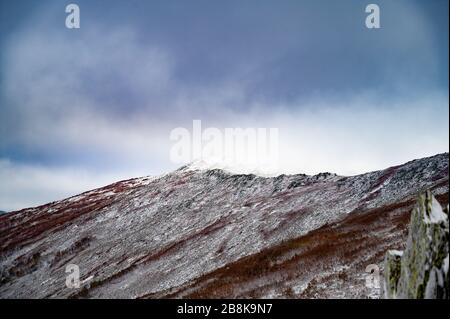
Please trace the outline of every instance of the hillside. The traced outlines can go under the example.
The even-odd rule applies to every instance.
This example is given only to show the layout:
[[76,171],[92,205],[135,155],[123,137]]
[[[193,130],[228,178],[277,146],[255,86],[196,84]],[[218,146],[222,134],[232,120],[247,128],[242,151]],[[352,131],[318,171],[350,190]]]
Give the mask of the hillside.
[[[404,249],[411,210],[419,193],[429,188],[442,205],[448,205],[448,154],[446,153],[377,171],[355,176],[342,176],[326,173],[311,176],[299,174],[274,177],[234,174],[219,169],[207,170],[188,166],[159,177],[147,177],[122,181],[57,202],[6,214],[0,216],[0,298],[143,298],[186,297],[351,298],[379,297],[379,292],[365,287],[366,265],[376,264],[382,267],[385,253],[390,249]],[[89,279],[78,289],[66,288],[66,264],[77,264],[80,268],[81,279]]]

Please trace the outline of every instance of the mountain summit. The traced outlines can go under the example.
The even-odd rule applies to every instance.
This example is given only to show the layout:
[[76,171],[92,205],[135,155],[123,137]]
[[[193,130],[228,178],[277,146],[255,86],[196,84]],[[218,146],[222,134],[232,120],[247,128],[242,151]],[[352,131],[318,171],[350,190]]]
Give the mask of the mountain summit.
[[[356,298],[379,297],[379,288],[366,286],[367,266],[382,268],[384,255],[388,250],[405,248],[411,211],[419,193],[429,189],[442,205],[448,205],[448,167],[449,157],[446,153],[377,171],[350,177],[326,173],[310,176],[301,174],[264,177],[251,174],[235,174],[219,169],[196,169],[193,165],[159,177],[147,177],[122,181],[63,200],[6,214],[0,215],[0,298],[155,298],[170,297],[333,298]],[[77,265],[80,273],[80,288],[67,288],[66,283],[67,265]]]

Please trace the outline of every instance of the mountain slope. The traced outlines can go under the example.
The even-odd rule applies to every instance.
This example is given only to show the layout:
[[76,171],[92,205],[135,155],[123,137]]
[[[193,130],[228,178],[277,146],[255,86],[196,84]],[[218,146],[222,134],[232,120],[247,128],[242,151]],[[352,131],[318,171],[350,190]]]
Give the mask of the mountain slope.
[[[381,265],[387,249],[403,249],[409,218],[417,193],[429,188],[442,204],[448,204],[448,153],[414,161],[380,171],[348,177],[324,173],[313,176],[302,175],[280,176],[271,178],[231,174],[221,170],[198,170],[186,167],[160,177],[134,179],[120,182],[61,201],[0,216],[0,296],[4,298],[31,297],[102,297],[125,298],[179,297],[331,297],[341,298],[376,296],[378,292],[368,291],[364,284],[366,266],[373,263]],[[80,266],[81,279],[89,279],[79,290],[65,287],[67,263]]]

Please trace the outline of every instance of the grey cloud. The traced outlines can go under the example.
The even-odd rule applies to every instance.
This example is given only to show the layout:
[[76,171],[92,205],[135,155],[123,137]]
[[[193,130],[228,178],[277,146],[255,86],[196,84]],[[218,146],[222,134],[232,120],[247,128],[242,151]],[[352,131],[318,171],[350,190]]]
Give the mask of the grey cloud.
[[[284,1],[275,7],[271,1],[219,4],[174,2],[170,4],[133,1],[126,9],[121,2],[111,2],[109,10],[104,10],[103,2],[80,1],[83,14],[81,30],[73,32],[66,30],[60,20],[60,2],[44,2],[9,35],[1,40],[0,138],[0,175],[11,181],[0,190],[0,197],[9,202],[7,209],[72,194],[97,185],[93,180],[105,182],[130,175],[159,173],[176,167],[169,159],[171,129],[181,126],[190,128],[194,119],[201,119],[205,127],[278,127],[280,131],[281,172],[297,172],[314,173],[326,170],[342,174],[355,174],[448,150],[448,88],[442,79],[446,40],[436,32],[436,24],[415,1],[379,1],[382,8],[382,30],[370,33],[364,26],[364,2]],[[93,175],[81,181],[69,181],[82,171]],[[58,158],[57,163],[40,163],[40,156]],[[38,176],[20,181],[11,178],[15,171],[18,176]],[[26,165],[22,153],[31,154]],[[46,180],[56,186],[48,187]]]

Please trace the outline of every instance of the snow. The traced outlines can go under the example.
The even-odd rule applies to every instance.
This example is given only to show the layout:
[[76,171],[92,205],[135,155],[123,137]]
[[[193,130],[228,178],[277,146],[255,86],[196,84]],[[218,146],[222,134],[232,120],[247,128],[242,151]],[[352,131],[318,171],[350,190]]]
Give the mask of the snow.
[[447,274],[449,269],[449,256],[448,254],[444,260],[443,265],[444,273]]
[[403,255],[403,251],[395,250],[389,250],[388,253],[394,256],[402,257],[401,256]]
[[[304,235],[324,225],[338,224],[350,212],[365,212],[372,207],[380,207],[413,199],[421,189],[433,187],[444,180],[435,178],[448,173],[448,155],[408,163],[396,171],[380,195],[367,197],[373,186],[387,172],[381,171],[348,177],[324,174],[318,176],[288,175],[271,178],[235,174],[211,169],[218,168],[210,163],[197,162],[170,173],[155,177],[146,177],[119,182],[119,187],[112,186],[88,192],[43,208],[33,208],[1,217],[9,219],[0,226],[0,247],[5,252],[0,261],[0,269],[14,269],[22,257],[41,252],[41,259],[32,272],[20,277],[12,277],[7,285],[0,286],[0,297],[66,297],[76,293],[56,284],[64,281],[61,267],[68,261],[78,264],[83,275],[94,276],[93,282],[102,282],[89,290],[92,297],[128,298],[153,293],[163,294],[166,290],[185,287],[194,280],[247,256],[258,253],[262,250]],[[385,242],[355,259],[362,264],[399,236],[390,236],[396,229],[386,224],[380,236]],[[81,209],[85,210],[83,214],[54,228],[49,221],[75,213]],[[332,296],[345,297],[359,292],[335,288],[328,293]],[[330,275],[334,275],[348,265],[336,260],[330,266]],[[26,237],[36,228],[43,229],[45,236]],[[75,245],[83,238],[89,238],[86,246]],[[297,278],[296,285],[308,282],[308,278]],[[448,192],[448,186],[440,188],[440,194]],[[350,249],[360,242],[349,242]],[[40,227],[33,227],[31,223],[37,221]],[[313,266],[309,271],[314,273],[318,270]],[[279,296],[279,292],[274,291],[272,296]],[[267,278],[262,277],[261,286]],[[51,209],[53,214],[46,213]],[[46,281],[49,277],[55,280]]]
[[271,168],[261,169],[254,165],[250,164],[239,164],[233,161],[220,160],[213,158],[208,158],[206,159],[198,159],[183,167],[184,170],[189,171],[203,171],[219,169],[231,174],[251,174],[262,177],[275,177],[280,175]]
[[380,190],[387,185],[390,181],[390,179],[388,179],[381,184],[375,188],[371,191],[368,193],[371,194],[375,193]]
[[448,217],[444,212],[441,206],[437,200],[433,197],[432,200],[431,207],[431,211],[428,217],[426,213],[424,216],[424,221],[427,223],[439,223],[444,222],[448,220]]

